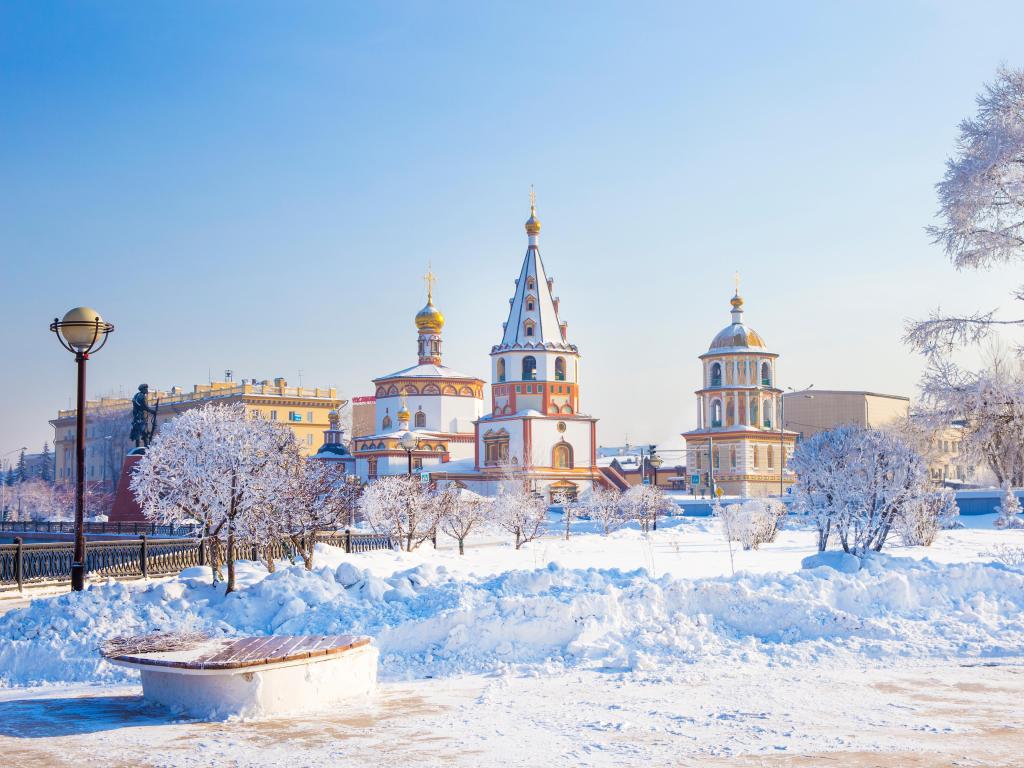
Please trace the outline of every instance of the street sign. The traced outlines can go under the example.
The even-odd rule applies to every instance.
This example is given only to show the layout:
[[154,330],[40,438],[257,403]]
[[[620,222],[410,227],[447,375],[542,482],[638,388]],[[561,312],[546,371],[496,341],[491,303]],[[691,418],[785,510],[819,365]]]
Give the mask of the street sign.
[[695,486],[700,484],[700,474],[693,474],[690,479],[692,484],[690,485]]
[[648,477],[644,477],[643,480],[643,485],[650,485],[652,480]]
[[723,489],[720,487],[716,489],[716,495],[720,498],[723,494]]
[[420,480],[421,484],[426,485],[430,483],[430,473],[426,471],[422,471],[420,474]]

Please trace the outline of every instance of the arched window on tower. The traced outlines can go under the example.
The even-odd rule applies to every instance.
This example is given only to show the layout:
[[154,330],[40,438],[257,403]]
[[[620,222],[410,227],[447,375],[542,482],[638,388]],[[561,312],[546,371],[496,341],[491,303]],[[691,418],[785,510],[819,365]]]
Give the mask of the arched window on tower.
[[761,382],[762,386],[770,387],[772,386],[771,367],[768,361],[764,361],[761,366]]
[[711,427],[722,427],[722,405],[721,400],[717,400],[712,401],[711,408]]
[[382,421],[382,430],[386,430],[392,428],[392,420],[390,416],[386,413]]
[[735,447],[730,447],[730,469],[736,469],[737,465],[737,453]]
[[756,427],[758,423],[758,402],[755,398],[750,401],[749,406],[749,424]]
[[770,469],[774,467],[774,450],[773,446],[767,446],[767,467]]
[[559,469],[569,469],[573,468],[573,451],[571,445],[563,441],[555,445],[552,451],[552,467]]
[[489,466],[493,466],[505,463],[509,460],[509,433],[503,428],[496,431],[490,430],[483,436],[485,465]]
[[764,399],[762,408],[763,428],[772,428],[773,414],[772,401],[769,399]]
[[731,399],[729,399],[726,406],[726,426],[731,426],[735,424],[735,412],[734,401]]
[[558,357],[555,361],[555,381],[566,381],[566,365],[564,357]]
[[722,367],[720,363],[716,362],[711,365],[710,373],[710,386],[714,387],[718,387],[722,385]]
[[505,382],[506,378],[506,363],[504,358],[499,358],[497,362],[497,378],[498,382]]
[[525,356],[522,361],[522,375],[521,380],[526,381],[536,381],[536,359],[532,356]]
[[418,410],[414,417],[414,424],[415,428],[426,428],[426,415],[422,410]]

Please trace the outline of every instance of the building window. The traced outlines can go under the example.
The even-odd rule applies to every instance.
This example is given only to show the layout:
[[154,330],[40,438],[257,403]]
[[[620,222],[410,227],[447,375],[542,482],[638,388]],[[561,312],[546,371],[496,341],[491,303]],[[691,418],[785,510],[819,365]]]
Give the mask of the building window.
[[277,419],[277,411],[275,410],[271,410],[270,413],[270,420],[272,421],[276,421]]
[[720,363],[716,362],[711,365],[710,387],[720,387],[722,384],[722,368]]
[[524,381],[532,381],[536,380],[536,359],[532,356],[525,356],[522,361],[522,375],[521,379]]
[[770,364],[766,361],[761,364],[761,381],[762,385],[768,387],[772,386],[771,369]]
[[758,403],[756,399],[750,401],[749,408],[749,425],[756,426],[758,422]]
[[307,441],[307,446],[312,446],[313,442],[313,435],[311,434],[307,434],[307,438],[306,443]]
[[713,400],[711,408],[711,427],[722,427],[722,404],[720,400]]
[[771,428],[772,424],[772,418],[773,412],[771,400],[765,399],[763,402],[762,412],[763,422],[763,428]]
[[559,469],[569,469],[573,468],[573,453],[571,445],[565,442],[560,442],[553,447],[552,454],[552,467]]
[[737,456],[736,447],[732,447],[730,450],[730,469],[736,469],[737,465]]
[[566,367],[565,360],[562,356],[555,359],[555,381],[565,381],[566,377]]
[[490,466],[494,466],[507,462],[509,457],[509,435],[506,430],[502,429],[496,432],[492,430],[487,432],[484,436],[485,461],[485,465]]
[[307,422],[309,423],[313,423],[314,419],[314,415],[312,411],[308,411],[310,412],[307,412]]
[[726,410],[726,426],[732,426],[735,422],[735,411],[733,399],[729,399],[727,403]]
[[529,296],[526,300],[526,307],[527,311],[533,311],[535,308],[535,300],[533,296]]
[[773,446],[767,446],[767,468],[774,468],[774,451]]
[[382,430],[392,429],[393,424],[392,420],[390,415],[386,414],[382,421]]
[[377,478],[377,457],[372,457],[368,459],[368,478],[372,480]]
[[414,418],[414,424],[416,428],[426,428],[426,415],[422,410],[418,410]]
[[506,378],[506,363],[504,358],[499,358],[497,362],[497,378],[498,382],[505,382]]
[[413,469],[417,471],[422,470],[423,464],[422,458],[417,457],[413,459]]
[[713,452],[713,459],[714,469],[718,470],[720,468],[721,460],[721,453],[722,449],[720,447],[718,450]]
[[524,329],[526,337],[534,337],[535,323],[531,320],[527,320],[524,324]]

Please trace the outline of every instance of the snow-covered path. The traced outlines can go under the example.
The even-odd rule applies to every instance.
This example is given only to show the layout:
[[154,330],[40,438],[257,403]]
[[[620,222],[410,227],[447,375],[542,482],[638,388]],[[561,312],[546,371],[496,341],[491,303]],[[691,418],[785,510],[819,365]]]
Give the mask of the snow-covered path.
[[891,765],[942,766],[1018,766],[1024,737],[1017,725],[1024,674],[1024,660],[1009,660],[994,667],[904,665],[900,670],[881,668],[836,672],[814,666],[802,669],[695,669],[674,677],[586,672],[531,676],[474,676],[384,684],[372,703],[354,705],[344,712],[269,721],[222,723],[177,722],[163,711],[142,704],[137,686],[83,687],[0,691],[0,753],[22,768],[95,764],[101,754],[103,766],[200,767],[293,766],[472,766],[504,768],[559,765],[598,766],[668,765],[797,767],[801,756],[832,755],[818,764],[854,766],[856,752],[873,756],[865,765],[884,765],[880,753],[900,759]]

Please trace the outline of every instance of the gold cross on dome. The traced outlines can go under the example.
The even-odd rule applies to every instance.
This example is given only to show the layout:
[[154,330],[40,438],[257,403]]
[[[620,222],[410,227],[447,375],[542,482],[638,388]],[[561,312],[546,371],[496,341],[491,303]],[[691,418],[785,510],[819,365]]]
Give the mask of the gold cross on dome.
[[531,212],[535,211],[535,197],[536,199],[534,185],[531,184],[530,189],[530,202]]
[[431,263],[428,261],[428,269],[423,278],[428,290],[428,302],[432,301],[432,289],[433,285],[436,281],[436,277],[432,271]]
[[735,281],[735,292],[737,296],[739,294],[740,274],[736,270],[734,279]]

